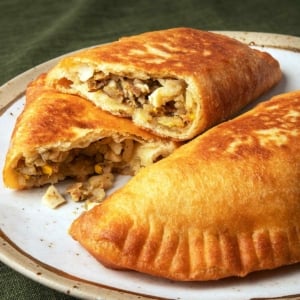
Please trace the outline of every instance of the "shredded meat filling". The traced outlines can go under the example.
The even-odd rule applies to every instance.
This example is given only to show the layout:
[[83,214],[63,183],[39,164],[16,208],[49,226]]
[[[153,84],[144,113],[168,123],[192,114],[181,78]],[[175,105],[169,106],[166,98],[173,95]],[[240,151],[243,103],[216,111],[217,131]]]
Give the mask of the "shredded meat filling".
[[191,121],[190,114],[190,109],[186,108],[185,101],[186,84],[181,80],[173,79],[169,78],[165,79],[152,79],[144,80],[118,76],[110,74],[106,75],[101,72],[97,72],[92,77],[87,80],[87,84],[89,92],[95,92],[100,90],[118,103],[127,105],[136,109],[141,108],[147,115],[148,119],[156,118],[156,120],[159,124],[170,127],[184,127]]
[[114,135],[114,136],[95,141],[85,148],[76,148],[63,152],[56,150],[49,150],[28,159],[20,159],[15,170],[22,175],[23,180],[26,180],[26,186],[40,186],[47,183],[56,183],[67,178],[73,178],[77,181],[83,182],[89,179],[91,176],[104,175],[115,173],[127,175],[134,175],[141,168],[158,160],[162,156],[167,155],[169,150],[162,150],[155,142],[143,144],[135,140]]
[[112,186],[114,178],[114,173],[129,175],[133,175],[137,173],[139,169],[157,161],[170,153],[168,147],[160,149],[156,142],[148,143],[142,143],[133,139],[125,138],[116,134],[111,137],[101,139],[92,143],[88,146],[84,148],[75,148],[64,152],[52,149],[41,153],[26,159],[20,159],[15,170],[22,175],[22,180],[25,180],[28,187],[39,186],[49,183],[53,184],[70,177],[77,181],[66,190],[74,201],[84,201],[87,208],[103,200],[105,196],[105,191]]
[[58,179],[56,181],[63,179],[67,177],[72,177],[81,181],[94,174],[102,174],[103,172],[107,173],[111,171],[122,171],[122,170],[130,160],[133,154],[136,141],[130,139],[126,139],[123,141],[117,142],[110,138],[105,138],[91,144],[85,148],[76,148],[66,152],[52,151],[48,151],[41,154],[30,161],[20,160],[16,169],[20,173],[28,180],[39,180],[43,181],[42,178],[48,179],[51,176]]
[[87,180],[83,182],[77,182],[69,186],[66,193],[69,193],[73,201],[77,202],[80,201],[84,201],[89,200],[89,202],[94,202],[98,203],[102,201],[106,195],[105,192],[108,189],[113,185],[114,176],[110,173],[104,173],[100,175],[95,175],[91,177]]

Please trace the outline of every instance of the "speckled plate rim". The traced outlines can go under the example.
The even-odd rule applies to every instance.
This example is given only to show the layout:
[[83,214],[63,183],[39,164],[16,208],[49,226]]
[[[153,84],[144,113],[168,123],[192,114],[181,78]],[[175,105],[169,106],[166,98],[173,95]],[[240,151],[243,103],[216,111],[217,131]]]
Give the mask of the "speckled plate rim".
[[[129,291],[124,291],[113,288],[74,277],[51,267],[26,254],[23,250],[19,248],[2,232],[0,227],[0,260],[5,264],[20,273],[39,283],[59,291],[79,298],[90,299],[108,299],[115,300],[119,299],[132,300],[163,299],[135,293]],[[22,73],[9,81],[0,87],[0,117],[11,104],[23,94],[26,88],[27,84],[37,77],[41,73],[46,72],[53,66],[63,57],[72,54],[68,53],[41,64]],[[296,52],[300,52],[300,37],[278,34],[254,32],[230,31],[214,31],[237,39],[247,44],[265,47],[278,48]],[[300,299],[300,294],[296,295],[287,295],[288,299]],[[283,299],[286,297],[276,298],[277,299]]]

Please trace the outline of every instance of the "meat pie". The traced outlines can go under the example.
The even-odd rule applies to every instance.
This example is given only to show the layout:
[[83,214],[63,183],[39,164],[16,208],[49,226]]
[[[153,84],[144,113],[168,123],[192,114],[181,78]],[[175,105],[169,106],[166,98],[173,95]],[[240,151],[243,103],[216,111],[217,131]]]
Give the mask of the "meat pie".
[[3,173],[4,182],[8,187],[18,189],[28,188],[49,183],[55,183],[68,177],[74,178],[83,182],[93,175],[93,179],[89,181],[89,188],[82,187],[81,190],[92,190],[97,187],[105,185],[110,186],[112,179],[110,173],[117,173],[133,175],[140,169],[170,154],[178,145],[177,143],[158,137],[135,126],[130,120],[119,118],[94,107],[91,102],[74,95],[64,94],[44,86],[44,74],[28,86],[26,93],[26,105],[16,123],[11,142],[7,155]]
[[209,127],[229,117],[277,83],[281,77],[281,73],[278,62],[268,54],[251,48],[233,39],[222,35],[189,28],[175,28],[171,29],[146,33],[135,36],[123,38],[116,42],[85,50],[62,59],[49,73],[46,80],[48,85],[66,93],[77,94],[91,101],[96,105],[115,115],[132,118],[134,123],[161,136],[168,137],[178,140],[187,140],[192,138]]
[[269,269],[300,262],[300,91],[280,95],[262,104],[246,114],[217,126],[178,149],[168,157],[142,170],[124,186],[91,210],[84,213],[74,221],[70,229],[70,234],[89,251],[92,255],[106,266],[117,269],[129,269],[174,280],[187,281],[214,280],[231,276],[244,276],[254,271]]

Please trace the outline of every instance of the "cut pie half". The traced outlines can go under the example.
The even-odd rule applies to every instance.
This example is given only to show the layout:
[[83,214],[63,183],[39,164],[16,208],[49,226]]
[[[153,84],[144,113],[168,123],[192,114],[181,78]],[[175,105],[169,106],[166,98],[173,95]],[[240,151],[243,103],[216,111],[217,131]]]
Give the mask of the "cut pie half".
[[44,85],[45,74],[41,76],[29,85],[26,92],[26,104],[23,111],[17,120],[11,139],[11,143],[6,158],[3,174],[4,183],[8,188],[20,189],[38,186],[48,183],[54,183],[69,177],[84,180],[93,175],[107,174],[112,172],[133,175],[140,169],[170,154],[179,144],[156,136],[137,127],[129,120],[111,115],[94,106],[91,102],[74,95],[63,94]]
[[213,125],[228,118],[276,84],[281,79],[281,72],[278,62],[269,54],[253,49],[238,41],[219,34],[188,28],[175,28],[166,30],[150,32],[130,37],[123,38],[118,41],[82,51],[62,59],[49,73],[46,80],[48,85],[65,93],[77,94],[91,101],[96,105],[115,115],[132,118],[134,123],[161,136],[168,137],[178,140],[189,140]]

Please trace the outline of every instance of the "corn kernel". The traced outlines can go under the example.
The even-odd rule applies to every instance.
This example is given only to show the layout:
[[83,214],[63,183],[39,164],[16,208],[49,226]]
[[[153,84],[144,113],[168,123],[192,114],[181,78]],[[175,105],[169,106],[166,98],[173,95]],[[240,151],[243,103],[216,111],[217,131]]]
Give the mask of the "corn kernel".
[[51,176],[53,172],[53,168],[49,165],[45,164],[47,165],[42,166],[42,170],[43,174]]
[[190,115],[189,113],[189,118],[192,122],[195,118],[195,115],[192,113]]
[[94,169],[95,173],[100,174],[104,173],[103,172],[103,169],[101,165],[100,164],[96,164],[95,166],[94,164]]

